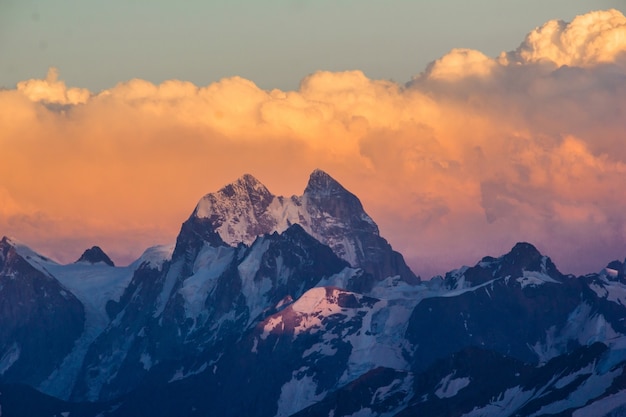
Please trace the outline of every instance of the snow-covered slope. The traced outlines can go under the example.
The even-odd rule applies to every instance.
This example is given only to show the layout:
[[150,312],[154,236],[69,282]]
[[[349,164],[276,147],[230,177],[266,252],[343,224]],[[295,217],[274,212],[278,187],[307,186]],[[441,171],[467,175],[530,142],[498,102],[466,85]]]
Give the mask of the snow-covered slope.
[[[70,343],[71,349],[54,362],[53,367],[47,368],[49,373],[34,385],[43,392],[61,398],[69,398],[88,348],[110,323],[110,313],[106,307],[118,301],[129,284],[136,270],[143,265],[160,265],[171,257],[173,245],[157,246],[149,249],[138,259],[127,267],[114,267],[110,259],[100,248],[87,250],[76,263],[67,265],[60,264],[37,253],[24,244],[5,237],[1,244],[9,248],[9,259],[12,248],[21,265],[10,273],[19,280],[37,271],[39,276],[45,278],[50,289],[44,291],[44,302],[54,309],[54,314],[63,314],[70,309],[65,303],[75,304],[73,309],[80,312],[81,325],[73,331],[79,336]],[[11,297],[4,306],[23,305],[23,295]],[[46,299],[55,296],[55,292],[62,296],[64,304],[56,304]],[[60,321],[56,324],[71,329],[73,325],[71,320]],[[46,344],[41,344],[41,350],[47,351]],[[50,337],[55,341],[59,337]]]
[[83,331],[85,322],[85,309],[78,299],[49,273],[36,268],[30,263],[31,259],[47,262],[45,258],[38,255],[26,247],[5,237],[0,242],[0,383],[27,383],[36,387],[61,363]]
[[204,371],[222,355],[223,346],[240,339],[246,331],[272,312],[285,306],[321,281],[337,275],[359,280],[360,275],[334,254],[331,249],[318,242],[297,225],[293,225],[280,234],[264,235],[256,239],[250,247],[242,245],[233,248],[215,239],[210,224],[203,220],[192,217],[184,224],[171,260],[162,271],[139,269],[121,297],[116,312],[107,328],[91,345],[81,370],[72,398],[91,400],[112,398],[133,390],[145,380],[176,381]]

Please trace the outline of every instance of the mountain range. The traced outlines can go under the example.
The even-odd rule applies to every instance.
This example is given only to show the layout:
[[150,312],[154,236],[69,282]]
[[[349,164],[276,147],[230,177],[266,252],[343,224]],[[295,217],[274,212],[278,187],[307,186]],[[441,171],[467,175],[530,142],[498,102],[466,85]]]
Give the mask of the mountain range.
[[0,242],[0,416],[181,416],[356,416],[626,416],[626,261],[613,261],[598,272],[582,276],[563,275],[554,263],[529,243],[519,242],[506,255],[484,257],[473,266],[465,266],[429,280],[421,280],[382,236],[358,198],[325,172],[315,170],[301,196],[277,197],[251,175],[245,175],[218,191],[203,196],[181,228],[175,244],[149,248],[129,266],[117,267],[97,245],[85,251],[74,264],[62,265],[5,236]]

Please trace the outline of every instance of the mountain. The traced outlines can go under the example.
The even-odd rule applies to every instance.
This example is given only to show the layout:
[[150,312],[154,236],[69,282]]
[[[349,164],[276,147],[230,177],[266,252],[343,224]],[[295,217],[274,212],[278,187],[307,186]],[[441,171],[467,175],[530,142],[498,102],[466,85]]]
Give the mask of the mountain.
[[83,262],[94,264],[102,262],[103,263],[110,266],[115,266],[112,260],[108,256],[101,248],[97,246],[93,246],[92,248],[86,250],[76,262],[76,263]]
[[473,266],[465,266],[421,283],[382,237],[356,197],[323,171],[313,171],[302,196],[278,197],[248,174],[216,192],[205,195],[182,225],[175,244],[148,248],[137,261],[125,267],[115,266],[97,246],[86,251],[75,264],[61,265],[8,238],[0,239],[0,412],[9,416],[209,416],[462,416],[623,415],[626,410],[626,306],[625,262],[613,261],[599,272],[577,277],[562,274],[550,258],[523,241],[501,256],[486,256]]
[[122,296],[110,325],[92,344],[83,364],[72,398],[83,400],[110,399],[137,388],[143,379],[165,382],[201,372],[222,355],[224,347],[237,341],[245,331],[269,314],[296,299],[323,279],[339,274],[359,275],[327,247],[318,242],[297,225],[292,225],[282,233],[261,236],[249,247],[242,245],[232,247],[220,242],[206,221],[192,217],[182,228],[171,260],[161,270],[140,267]]
[[[407,340],[417,346],[415,353],[419,359],[414,366],[414,370],[421,370],[434,361],[471,346],[487,347],[504,355],[534,364],[543,363],[554,357],[571,351],[574,347],[587,345],[597,341],[607,341],[620,334],[626,334],[626,327],[623,321],[624,306],[621,299],[612,300],[599,296],[598,288],[608,288],[620,292],[620,285],[600,279],[590,286],[589,279],[566,276],[560,273],[549,257],[541,255],[535,247],[527,243],[518,243],[510,252],[498,258],[486,257],[473,267],[447,273],[444,282],[449,291],[440,296],[427,299],[416,306],[412,313],[406,335]],[[428,337],[432,341],[426,345],[420,341]]]
[[20,382],[36,386],[43,381],[71,350],[74,343],[82,332],[85,320],[84,308],[77,298],[46,272],[38,270],[29,263],[29,259],[38,255],[4,236],[0,241],[0,382]]
[[494,352],[477,348],[467,348],[437,362],[418,375],[385,368],[376,368],[357,380],[293,415],[294,417],[333,416],[341,417],[354,415],[407,417],[411,416],[474,417],[530,416],[592,416],[597,417],[622,416],[626,410],[625,374],[626,360],[623,356],[618,360],[611,360],[607,347],[600,342],[579,348],[570,354],[560,356],[541,366],[534,366]]
[[227,244],[234,245],[241,243],[250,244],[260,235],[276,231],[281,232],[292,224],[299,224],[309,234],[330,247],[340,257],[350,263],[353,267],[361,268],[377,280],[396,275],[411,283],[418,283],[419,280],[405,263],[402,255],[394,251],[385,239],[380,237],[378,227],[364,210],[359,199],[326,173],[316,169],[311,175],[302,196],[283,197],[274,195],[254,177],[248,174],[215,193],[208,194],[201,199],[193,213],[195,217],[208,220],[214,229]]

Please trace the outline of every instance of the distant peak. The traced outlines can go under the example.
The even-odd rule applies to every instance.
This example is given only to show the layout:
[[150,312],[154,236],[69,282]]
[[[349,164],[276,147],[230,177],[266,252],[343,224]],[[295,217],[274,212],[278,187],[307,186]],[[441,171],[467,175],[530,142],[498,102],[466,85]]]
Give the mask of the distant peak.
[[236,180],[235,183],[243,185],[252,186],[264,185],[257,179],[257,178],[250,174],[246,173]]
[[621,271],[624,269],[625,263],[623,263],[618,260],[613,260],[615,261],[611,261],[607,266],[607,268],[612,269],[617,271]]
[[0,243],[2,243],[6,245],[14,247],[21,246],[26,246],[24,243],[12,237],[11,237],[4,235],[1,240],[0,238]]
[[81,256],[75,263],[84,262],[93,264],[97,263],[102,262],[110,266],[114,266],[113,262],[100,247],[94,246],[91,248],[86,250]]
[[525,268],[529,270],[539,270],[543,256],[536,248],[534,245],[526,242],[517,242],[510,252],[503,256],[503,259],[510,264]]
[[520,273],[524,270],[529,271],[536,271],[548,274],[554,278],[559,278],[561,274],[549,257],[545,256],[538,251],[536,247],[529,243],[525,242],[518,242],[508,254],[504,255],[501,259],[514,270]]
[[216,193],[230,198],[236,195],[269,195],[271,194],[267,188],[260,181],[250,174],[244,174],[232,183],[225,186]]
[[510,252],[511,255],[521,255],[542,256],[540,252],[536,248],[535,246],[527,242],[517,242]]
[[310,175],[309,181],[327,181],[336,182],[329,174],[324,171],[320,169],[315,169]]
[[324,171],[320,169],[315,169],[311,174],[306,188],[305,190],[305,194],[316,193],[332,194],[337,193],[347,193],[347,190],[338,182],[328,174]]

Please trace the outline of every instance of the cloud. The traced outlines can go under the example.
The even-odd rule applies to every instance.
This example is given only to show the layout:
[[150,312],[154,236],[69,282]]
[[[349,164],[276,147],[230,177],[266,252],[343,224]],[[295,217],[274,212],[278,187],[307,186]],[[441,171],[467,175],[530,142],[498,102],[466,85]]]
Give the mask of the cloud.
[[118,263],[129,262],[149,245],[173,241],[180,225],[204,193],[216,190],[246,172],[256,176],[278,195],[301,194],[309,173],[318,167],[328,171],[359,197],[391,243],[407,257],[416,272],[426,277],[474,261],[487,254],[499,255],[521,240],[534,242],[567,272],[596,271],[611,259],[626,257],[626,195],[622,192],[626,169],[626,103],[625,18],[619,11],[611,10],[577,17],[570,23],[552,21],[531,32],[517,49],[492,58],[474,50],[456,49],[435,61],[405,85],[369,78],[360,71],[334,72],[320,71],[305,77],[297,91],[262,90],[251,81],[236,76],[205,86],[170,79],[158,85],[137,78],[97,93],[77,88],[67,88],[53,68],[43,80],[25,80],[12,90],[0,91],[0,234],[9,234],[62,261],[74,261],[88,245],[103,245]]
[[616,10],[591,12],[577,17],[570,23],[557,20],[550,21],[529,33],[524,41],[517,50],[511,53],[501,55],[501,60],[508,64],[551,62],[558,66],[568,65],[584,67],[604,63],[612,62],[626,50],[626,19],[622,13]]
[[90,96],[89,90],[78,88],[66,88],[65,83],[58,80],[58,72],[57,68],[51,67],[48,71],[46,79],[42,80],[33,79],[17,83],[17,90],[33,101],[54,104],[60,104],[62,105],[69,104],[73,105],[86,103]]
[[479,51],[468,49],[453,49],[451,52],[432,63],[427,70],[428,78],[437,80],[450,81],[455,81],[461,78],[470,77],[475,77],[482,78],[490,76],[497,65],[495,60],[488,57]]

